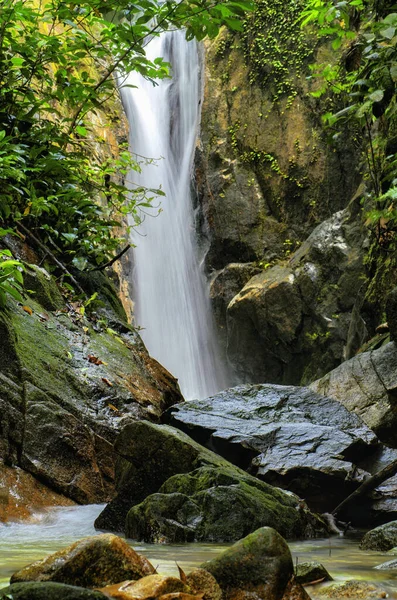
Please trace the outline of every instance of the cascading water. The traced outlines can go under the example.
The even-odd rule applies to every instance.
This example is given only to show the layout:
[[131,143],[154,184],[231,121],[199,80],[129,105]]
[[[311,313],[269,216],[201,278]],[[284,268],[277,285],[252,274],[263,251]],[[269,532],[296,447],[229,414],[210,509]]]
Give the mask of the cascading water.
[[159,216],[152,210],[139,228],[134,253],[134,292],[136,323],[143,327],[142,337],[150,353],[174,375],[178,378],[182,392],[186,399],[207,397],[225,387],[225,375],[218,353],[204,276],[200,268],[190,188],[192,163],[198,127],[201,94],[200,77],[200,62],[197,42],[186,42],[183,31],[167,32],[149,42],[146,54],[152,60],[160,56],[172,65],[172,78],[160,81],[157,86],[135,74],[129,76],[127,83],[137,89],[122,88],[123,101],[130,124],[132,151],[141,156],[158,159],[155,163],[143,166],[141,175],[134,176],[134,183],[151,188],[161,187],[166,194]]

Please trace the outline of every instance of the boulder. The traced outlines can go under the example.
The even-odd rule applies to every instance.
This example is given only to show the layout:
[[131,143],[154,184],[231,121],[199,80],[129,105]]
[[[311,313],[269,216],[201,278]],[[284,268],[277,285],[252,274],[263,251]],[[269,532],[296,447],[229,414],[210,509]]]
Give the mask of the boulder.
[[6,588],[0,589],[0,600],[7,600],[11,598],[13,600],[105,600],[106,597],[100,591],[94,591],[75,586],[51,582],[31,582],[27,583],[15,583]]
[[392,549],[397,543],[397,521],[393,521],[377,527],[374,529],[366,533],[361,541],[360,548],[364,550],[372,550],[385,552]]
[[121,433],[116,442],[115,449],[119,456],[117,467],[117,480],[118,494],[105,508],[96,521],[95,526],[100,529],[126,531],[128,536],[151,541],[233,541],[263,525],[277,522],[276,526],[287,537],[311,537],[326,530],[324,523],[316,516],[293,494],[284,492],[256,479],[197,443],[180,431],[168,426],[161,426],[142,421],[127,426]]
[[[80,503],[105,502],[114,493],[114,464],[113,443],[119,429],[125,420],[144,418],[157,420],[165,408],[182,399],[176,380],[148,355],[137,333],[125,322],[123,333],[107,328],[83,316],[84,306],[63,303],[60,311],[60,295],[53,280],[41,269],[34,268],[32,272],[37,294],[26,300],[26,305],[20,306],[12,299],[8,300],[7,309],[0,312],[0,409],[2,416],[0,423],[0,462],[24,469],[50,488]],[[122,316],[121,304],[118,319]],[[36,295],[43,303],[37,303]]]
[[98,536],[91,536],[78,541],[72,545],[26,567],[12,575],[11,583],[34,581],[46,582],[51,581],[90,588],[101,587],[128,579],[138,579],[155,572],[154,568],[146,558],[136,553],[123,539],[111,534],[105,534]]
[[277,524],[277,530],[287,538],[312,537],[323,527],[314,518],[310,526],[310,514],[303,502],[300,510],[304,519],[297,518],[296,510],[288,510],[274,489],[273,494],[267,485],[248,476],[243,476],[226,467],[213,467],[205,466],[186,474],[172,476],[160,489],[159,493],[148,496],[142,503],[131,508],[126,517],[126,536],[150,543],[175,543],[199,541],[214,542],[232,542],[265,525]]
[[382,441],[397,449],[397,413],[395,409],[395,404],[397,385],[397,347],[393,341],[375,350],[358,354],[310,385],[310,388],[318,393],[335,399],[342,403],[349,411],[358,414],[367,426],[371,428]]
[[326,569],[321,563],[314,561],[310,562],[306,562],[298,563],[295,570],[295,577],[298,582],[303,585],[306,584],[310,584],[316,582],[329,581],[333,579],[330,575]]
[[351,355],[361,346],[366,336],[365,326],[359,314],[365,290],[362,281],[363,271],[363,256],[361,248],[364,234],[356,220],[345,210],[337,213],[314,229],[310,236],[289,259],[265,270],[251,278],[227,306],[227,346],[228,356],[241,380],[256,383],[265,382],[291,384],[309,383],[337,366],[345,358],[347,346]]
[[[179,428],[207,447],[268,483],[289,489],[307,500],[312,507],[323,512],[330,511],[360,484],[372,469],[378,470],[379,466],[375,461],[383,449],[373,432],[354,414],[349,413],[339,402],[312,392],[309,388],[264,384],[240,386],[222,392],[205,400],[189,402],[170,409],[163,417],[168,423]],[[397,457],[396,452],[392,449],[387,456],[389,461]]]
[[[171,600],[175,595],[175,600],[182,594],[181,600],[193,600],[194,596],[188,596],[191,589],[180,580],[174,577],[165,576],[157,574],[153,574],[144,577],[136,581],[125,581],[104,587],[99,590],[106,596],[118,600],[151,600],[161,598],[166,595],[168,598],[164,600]],[[184,594],[188,597],[183,599]]]
[[293,565],[291,555],[288,546],[283,538],[272,527],[264,527],[257,530],[235,544],[211,561],[205,563],[201,566],[212,574],[220,586],[225,600],[242,600],[255,597],[264,600],[281,600],[288,584],[293,575]]

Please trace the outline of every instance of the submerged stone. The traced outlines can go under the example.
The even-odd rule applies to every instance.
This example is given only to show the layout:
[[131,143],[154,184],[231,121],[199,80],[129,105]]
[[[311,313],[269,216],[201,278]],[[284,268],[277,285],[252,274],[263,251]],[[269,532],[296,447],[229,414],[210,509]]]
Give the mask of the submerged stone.
[[70,546],[28,566],[13,574],[11,578],[11,583],[31,581],[51,581],[90,588],[101,587],[128,579],[138,579],[155,572],[154,568],[146,558],[138,554],[122,539],[112,534],[97,535],[81,539]]

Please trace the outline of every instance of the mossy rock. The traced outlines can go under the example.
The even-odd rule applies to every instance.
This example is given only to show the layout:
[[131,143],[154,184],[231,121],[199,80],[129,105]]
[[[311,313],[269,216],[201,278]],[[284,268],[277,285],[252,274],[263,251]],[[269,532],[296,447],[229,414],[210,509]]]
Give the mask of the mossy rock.
[[161,541],[172,543],[197,541],[206,542],[233,542],[247,535],[260,527],[277,523],[279,533],[289,538],[305,537],[305,526],[295,506],[287,506],[282,492],[258,480],[257,483],[249,476],[240,475],[231,468],[205,466],[188,474],[174,475],[160,488],[160,492],[147,497],[144,502],[130,509],[126,519],[126,536],[150,543]]
[[24,287],[29,295],[32,295],[36,302],[40,304],[44,309],[52,311],[55,310],[59,310],[64,307],[64,301],[55,281],[46,270],[36,265],[29,265],[24,274]]
[[150,541],[163,538],[169,541],[209,540],[214,541],[233,541],[262,525],[276,522],[281,531],[289,537],[308,537],[324,531],[324,525],[320,519],[305,509],[301,511],[299,499],[294,495],[283,491],[258,480],[195,442],[185,434],[169,426],[161,426],[142,421],[127,426],[116,440],[115,451],[120,457],[116,470],[118,494],[96,520],[96,528],[123,531],[125,527],[129,536]]
[[106,596],[100,592],[86,589],[80,587],[51,582],[45,583],[30,582],[28,583],[16,583],[0,590],[0,600],[34,600],[105,600]]
[[392,521],[390,522],[375,528],[365,534],[360,544],[360,548],[363,550],[371,550],[384,552],[392,549],[397,543],[397,521]]
[[301,584],[309,584],[318,581],[329,581],[333,579],[328,572],[324,566],[320,563],[315,561],[309,562],[304,562],[297,564],[295,572],[295,577],[297,581]]
[[9,298],[6,308],[0,312],[0,408],[3,416],[0,427],[0,459],[8,464],[22,467],[53,489],[80,503],[105,502],[114,492],[114,455],[112,446],[120,424],[126,417],[134,419],[144,418],[158,419],[163,410],[182,399],[177,382],[165,369],[149,356],[137,333],[128,331],[124,333],[95,329],[90,321],[77,312],[70,311],[65,307],[57,312],[44,308],[33,296],[22,306]]
[[70,585],[75,585],[88,588],[99,588],[129,579],[138,579],[154,573],[155,569],[146,558],[136,553],[123,539],[111,534],[104,534],[97,536],[92,536],[79,540],[71,545],[25,567],[11,576],[11,583],[18,583],[30,581],[43,582],[53,581]]
[[200,566],[205,569],[213,575],[219,584],[226,600],[248,597],[254,597],[264,599],[271,598],[275,600],[280,600],[283,596],[285,590],[293,575],[293,566],[291,554],[286,542],[276,530],[270,527],[263,527],[240,540],[216,558]]

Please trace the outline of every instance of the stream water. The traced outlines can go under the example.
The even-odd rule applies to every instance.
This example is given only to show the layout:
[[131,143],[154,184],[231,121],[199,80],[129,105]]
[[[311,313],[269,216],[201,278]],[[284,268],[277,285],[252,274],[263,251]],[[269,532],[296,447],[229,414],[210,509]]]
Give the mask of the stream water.
[[123,102],[130,125],[130,142],[132,151],[138,155],[157,160],[142,166],[141,174],[131,173],[135,185],[153,188],[162,188],[166,195],[161,201],[161,212],[157,215],[157,209],[145,208],[141,213],[144,220],[134,235],[134,275],[133,280],[136,323],[142,327],[141,335],[151,355],[167,368],[178,379],[185,399],[204,398],[226,387],[225,373],[219,357],[210,308],[207,286],[203,272],[195,225],[195,216],[191,194],[192,164],[199,123],[201,94],[199,49],[196,41],[186,42],[182,30],[164,34],[151,40],[146,49],[147,57],[152,60],[160,56],[172,65],[172,77],[159,81],[156,86],[136,73],[130,75],[126,83],[137,88],[122,87]]
[[[0,587],[7,585],[11,574],[28,563],[41,558],[87,535],[94,535],[98,533],[94,530],[93,522],[103,507],[99,505],[84,506],[50,509],[36,514],[30,522],[19,522],[0,525]],[[385,554],[361,551],[358,547],[359,536],[346,538],[336,536],[328,539],[312,540],[289,543],[295,563],[310,560],[317,560],[323,563],[335,580],[359,579],[378,583],[388,591],[391,597],[397,598],[397,572],[374,570],[373,567],[392,558]],[[147,556],[160,573],[178,576],[176,562],[187,572],[205,561],[213,558],[228,546],[211,544],[159,545],[148,545],[131,541],[131,545],[138,551]],[[316,591],[313,587],[309,592],[312,598],[316,598]]]

